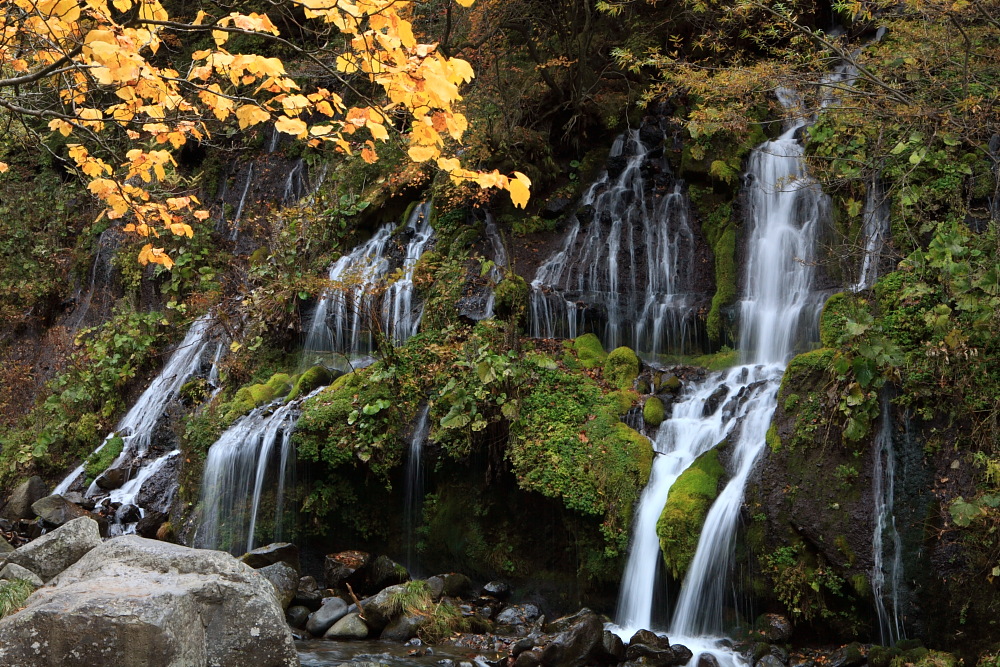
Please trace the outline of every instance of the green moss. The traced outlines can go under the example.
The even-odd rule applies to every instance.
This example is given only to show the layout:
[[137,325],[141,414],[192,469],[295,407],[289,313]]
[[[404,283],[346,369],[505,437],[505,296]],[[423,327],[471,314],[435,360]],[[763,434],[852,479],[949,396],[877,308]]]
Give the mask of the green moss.
[[737,351],[724,345],[719,351],[713,354],[700,356],[690,359],[690,364],[703,367],[711,371],[721,371],[736,365],[739,361],[739,355]]
[[718,242],[713,245],[713,249],[715,257],[715,283],[716,289],[706,321],[706,330],[711,340],[718,342],[723,339],[722,309],[734,303],[737,296],[737,273],[735,263],[735,257],[737,237],[735,225],[728,225],[720,236]]
[[561,500],[566,507],[586,515],[601,517],[606,556],[613,559],[625,551],[634,504],[647,481],[652,458],[652,448],[649,441],[619,420],[619,410],[624,402],[620,392],[603,395],[599,386],[585,375],[558,370],[540,370],[536,381],[522,400],[521,416],[512,427],[512,437],[507,455],[520,488]]
[[616,414],[620,416],[628,412],[639,398],[635,392],[628,390],[620,390],[609,393],[607,397],[610,409]]
[[671,488],[667,501],[657,523],[657,531],[665,564],[675,579],[681,579],[686,572],[694,556],[700,533],[712,501],[716,498],[720,479],[726,472],[718,460],[718,448],[714,448],[697,458],[691,466],[683,472]]
[[820,340],[822,345],[829,348],[836,347],[844,334],[844,330],[851,305],[849,300],[851,297],[847,293],[841,292],[830,297],[825,303],[820,320]]
[[780,450],[782,445],[776,424],[772,422],[766,434],[766,442],[771,453],[776,453]]
[[271,401],[275,395],[274,389],[266,384],[256,384],[248,387],[248,393],[255,406],[261,406]]
[[111,463],[123,452],[124,442],[122,438],[116,434],[98,451],[93,452],[88,458],[85,463],[84,468],[86,475],[86,484],[88,485],[102,473],[106,470]]
[[661,400],[654,395],[646,399],[643,408],[643,419],[649,426],[658,427],[664,419],[665,413],[664,406]]
[[527,282],[520,276],[511,272],[507,273],[494,290],[495,300],[494,308],[495,318],[520,324],[524,318],[529,302],[530,288]]
[[603,377],[608,384],[619,389],[631,389],[638,375],[640,367],[640,362],[635,352],[630,348],[622,346],[609,353],[604,363],[603,370]]
[[286,373],[276,373],[264,384],[272,391],[272,398],[279,398],[287,395],[292,388],[292,384],[290,376]]
[[598,337],[594,333],[589,333],[578,337],[573,342],[573,348],[581,365],[585,368],[592,368],[602,364],[607,357],[607,355]]
[[321,386],[329,383],[331,378],[330,372],[324,366],[314,366],[299,376],[290,392],[288,393],[287,400],[291,401],[308,394]]

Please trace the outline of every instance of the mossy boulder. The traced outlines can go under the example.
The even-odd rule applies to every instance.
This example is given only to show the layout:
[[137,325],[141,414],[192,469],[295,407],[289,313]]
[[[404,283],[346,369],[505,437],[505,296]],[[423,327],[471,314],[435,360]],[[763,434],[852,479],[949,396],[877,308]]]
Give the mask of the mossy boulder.
[[527,282],[520,276],[509,271],[506,276],[499,282],[494,290],[495,301],[494,306],[495,317],[502,320],[514,322],[518,325],[522,321],[529,305],[530,288]]
[[714,341],[721,341],[723,337],[723,330],[722,309],[734,303],[737,295],[737,274],[735,259],[737,237],[736,228],[728,224],[713,247],[715,258],[715,275],[716,289],[706,321],[706,329],[710,339]]
[[603,372],[605,381],[610,385],[619,389],[631,389],[639,374],[640,363],[636,353],[629,347],[619,347],[612,351],[604,361]]
[[290,376],[286,373],[276,373],[264,384],[272,391],[272,398],[279,398],[285,396],[292,390],[293,384]]
[[290,392],[288,393],[287,400],[291,401],[308,394],[323,385],[329,384],[332,378],[331,373],[323,366],[314,366],[303,373],[299,376]]
[[657,396],[652,396],[646,399],[643,408],[643,418],[646,424],[650,426],[657,427],[663,422],[665,415],[665,410],[663,402]]
[[711,505],[718,493],[719,483],[725,472],[718,458],[718,446],[698,457],[691,466],[680,475],[670,490],[668,498],[657,524],[657,531],[665,564],[675,579],[683,578],[694,556],[701,530]]
[[594,333],[589,333],[578,337],[573,342],[573,346],[580,364],[585,368],[592,368],[601,365],[608,356],[603,347],[598,337]]
[[84,469],[86,474],[86,485],[88,485],[102,473],[106,470],[111,463],[123,452],[124,442],[121,437],[116,434],[99,450],[92,453],[87,459],[84,465]]

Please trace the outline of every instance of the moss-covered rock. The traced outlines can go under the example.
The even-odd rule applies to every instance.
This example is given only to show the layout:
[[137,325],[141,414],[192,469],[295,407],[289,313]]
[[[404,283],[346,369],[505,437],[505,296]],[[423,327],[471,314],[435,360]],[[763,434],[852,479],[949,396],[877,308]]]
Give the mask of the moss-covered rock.
[[585,368],[592,368],[601,365],[608,356],[603,347],[598,337],[594,333],[589,333],[578,337],[573,342],[573,346],[580,364]]
[[657,428],[664,420],[665,412],[663,402],[655,396],[652,396],[647,398],[643,406],[643,418],[646,424]]
[[291,401],[308,394],[323,385],[329,384],[331,380],[331,374],[324,366],[318,365],[309,369],[300,375],[295,382],[294,386],[288,394],[287,400]]
[[512,272],[508,272],[494,289],[495,300],[494,311],[496,317],[505,321],[511,321],[517,324],[521,323],[527,311],[529,303],[530,288],[527,282],[520,276]]
[[288,394],[291,390],[293,386],[290,376],[286,373],[276,373],[265,383],[272,393],[272,398],[279,398]]
[[734,303],[737,295],[737,272],[735,262],[737,235],[735,226],[730,224],[726,227],[713,247],[715,258],[715,277],[716,289],[706,321],[706,330],[711,340],[720,342],[723,338],[723,332],[722,309]]
[[820,321],[820,340],[822,345],[829,348],[836,347],[843,334],[848,314],[850,310],[849,295],[843,292],[831,296],[824,305]]
[[86,484],[88,485],[102,473],[106,470],[111,463],[122,453],[124,445],[123,439],[115,433],[100,450],[92,453],[87,459],[84,466],[86,478]]
[[657,524],[657,531],[665,564],[675,579],[681,579],[686,572],[695,554],[700,533],[711,504],[718,494],[719,483],[725,472],[718,458],[718,448],[714,448],[697,458],[693,464],[680,475],[670,490],[668,498]]
[[622,346],[610,352],[604,362],[603,371],[604,379],[613,387],[620,389],[631,389],[639,374],[640,363],[636,353],[630,348]]

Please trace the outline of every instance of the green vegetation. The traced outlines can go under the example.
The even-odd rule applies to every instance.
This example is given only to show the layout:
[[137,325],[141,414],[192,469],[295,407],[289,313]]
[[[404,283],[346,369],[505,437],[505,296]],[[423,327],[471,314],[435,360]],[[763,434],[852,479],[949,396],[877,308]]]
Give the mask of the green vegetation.
[[104,445],[100,450],[92,453],[87,459],[84,466],[86,480],[84,485],[88,486],[97,477],[106,470],[111,463],[121,454],[124,446],[124,441],[118,434],[114,434]]
[[26,600],[35,589],[35,585],[26,580],[20,579],[7,580],[0,581],[0,619],[18,610],[23,607]]
[[580,364],[585,368],[591,368],[602,365],[608,356],[597,336],[591,332],[578,337],[573,342],[573,348],[576,353]]
[[603,376],[606,382],[613,387],[620,389],[631,389],[639,373],[640,363],[638,358],[634,351],[627,347],[619,347],[608,354],[603,366]]
[[680,475],[670,490],[669,496],[657,523],[657,531],[664,562],[674,579],[682,579],[694,556],[702,526],[712,503],[718,494],[720,480],[726,472],[718,460],[719,447],[715,447],[697,458],[691,466]]
[[300,397],[307,395],[321,386],[329,384],[331,380],[331,374],[324,366],[313,366],[296,378],[293,389],[287,394],[287,401],[292,401]]
[[657,396],[650,396],[645,401],[643,407],[643,419],[649,426],[657,427],[661,424],[665,416],[665,412],[663,403]]

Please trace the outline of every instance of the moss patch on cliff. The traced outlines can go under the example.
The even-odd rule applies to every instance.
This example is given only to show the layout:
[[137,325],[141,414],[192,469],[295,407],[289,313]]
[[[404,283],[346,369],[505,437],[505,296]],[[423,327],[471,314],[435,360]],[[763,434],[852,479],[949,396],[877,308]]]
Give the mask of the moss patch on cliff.
[[657,532],[665,565],[674,579],[682,579],[694,556],[701,530],[710,507],[717,495],[720,481],[725,471],[718,458],[719,453],[717,446],[698,457],[691,466],[680,475],[670,490],[668,498],[657,523]]

